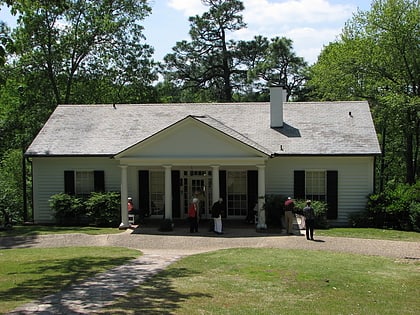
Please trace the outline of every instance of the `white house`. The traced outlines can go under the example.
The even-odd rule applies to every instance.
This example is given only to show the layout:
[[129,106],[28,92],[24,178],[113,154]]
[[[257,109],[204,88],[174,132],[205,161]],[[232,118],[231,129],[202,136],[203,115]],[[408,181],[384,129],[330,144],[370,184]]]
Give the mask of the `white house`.
[[200,196],[203,207],[202,216],[208,216],[212,203],[221,197],[226,201],[227,219],[244,219],[248,210],[258,203],[261,210],[266,195],[271,194],[327,201],[329,206],[328,218],[331,225],[347,225],[349,214],[364,210],[368,195],[374,191],[374,171],[375,159],[380,150],[368,103],[364,101],[348,102],[283,102],[282,88],[272,88],[270,102],[264,103],[147,104],[90,105],[59,105],[31,144],[26,153],[33,166],[33,202],[35,223],[52,223],[54,218],[48,202],[50,196],[61,192],[84,194],[93,191],[121,191],[121,227],[128,226],[126,202],[128,196],[132,197],[137,208],[149,209],[154,217],[185,218],[188,204],[194,195]]

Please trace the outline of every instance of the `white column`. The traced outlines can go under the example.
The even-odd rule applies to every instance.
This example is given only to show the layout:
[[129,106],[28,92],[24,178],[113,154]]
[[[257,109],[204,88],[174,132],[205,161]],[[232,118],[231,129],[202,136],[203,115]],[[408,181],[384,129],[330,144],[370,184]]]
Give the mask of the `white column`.
[[267,229],[267,227],[265,219],[265,209],[263,208],[265,203],[265,165],[257,165],[258,173],[258,220],[257,229]]
[[126,165],[120,165],[121,171],[121,215],[122,221],[119,227],[120,229],[129,227],[130,225],[128,221],[128,211],[127,207],[128,193],[128,189],[127,170],[128,166]]
[[172,179],[171,174],[172,166],[170,165],[164,165],[165,171],[165,219],[172,219]]
[[212,199],[213,204],[219,200],[220,196],[219,176],[219,166],[217,165],[213,166],[212,167]]

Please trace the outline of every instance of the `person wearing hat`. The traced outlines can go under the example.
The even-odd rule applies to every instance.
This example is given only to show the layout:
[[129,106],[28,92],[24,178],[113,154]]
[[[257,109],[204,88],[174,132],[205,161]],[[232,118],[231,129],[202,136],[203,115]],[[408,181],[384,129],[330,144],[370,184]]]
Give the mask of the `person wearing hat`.
[[303,214],[305,217],[306,235],[306,239],[309,240],[314,240],[313,236],[314,232],[315,218],[315,213],[313,208],[311,205],[311,200],[307,200],[306,205],[303,210]]
[[198,204],[199,200],[197,198],[193,198],[192,202],[189,206],[188,211],[188,218],[190,225],[190,233],[198,232]]
[[285,212],[285,220],[286,230],[287,234],[293,234],[293,226],[294,216],[293,211],[295,206],[294,203],[293,199],[290,197],[288,197],[284,204]]

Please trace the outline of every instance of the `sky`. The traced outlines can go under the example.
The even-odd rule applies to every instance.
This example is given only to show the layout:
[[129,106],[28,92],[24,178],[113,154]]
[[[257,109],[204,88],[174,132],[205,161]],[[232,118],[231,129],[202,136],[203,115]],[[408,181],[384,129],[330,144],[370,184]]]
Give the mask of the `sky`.
[[[243,16],[247,28],[231,34],[229,39],[240,40],[252,40],[257,34],[268,38],[285,37],[292,39],[295,53],[306,60],[310,64],[315,63],[323,47],[335,40],[346,23],[358,9],[365,11],[370,9],[371,0],[243,0],[244,7]],[[200,0],[151,0],[152,14],[145,19],[145,33],[148,43],[155,48],[155,59],[160,60],[167,54],[171,52],[177,41],[190,40],[188,32],[190,28],[188,17],[201,14],[207,10]]]
[[[346,21],[350,19],[358,9],[365,11],[370,9],[371,0],[243,0],[245,9],[242,13],[244,21],[248,27],[230,34],[228,39],[239,40],[252,40],[257,34],[268,38],[285,37],[292,39],[294,52],[310,64],[315,63],[323,47],[335,40],[340,33]],[[200,15],[208,9],[203,6],[201,0],[151,0],[152,13],[142,22],[145,28],[144,33],[148,44],[154,47],[155,51],[154,60],[161,61],[166,54],[170,53],[178,41],[185,40],[190,41],[189,33],[190,25],[188,20],[190,16]],[[0,7],[0,19],[6,22],[10,27],[16,23],[4,7]]]

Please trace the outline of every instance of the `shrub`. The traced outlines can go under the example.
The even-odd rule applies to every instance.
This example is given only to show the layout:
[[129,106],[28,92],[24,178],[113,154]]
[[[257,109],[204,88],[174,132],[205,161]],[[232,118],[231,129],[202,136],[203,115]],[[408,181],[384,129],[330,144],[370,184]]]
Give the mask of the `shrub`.
[[354,213],[349,215],[349,224],[351,227],[358,228],[364,228],[373,227],[374,225],[373,221],[373,217],[371,216],[365,211],[365,212]]
[[50,207],[53,211],[56,219],[56,224],[64,226],[71,226],[80,225],[81,221],[81,218],[85,213],[84,207],[81,199],[80,198],[63,193],[59,193],[51,196],[49,201]]
[[[329,224],[327,218],[327,214],[328,206],[326,202],[320,201],[315,201],[315,200],[311,202],[311,206],[314,208],[315,216],[315,228],[325,229],[329,228]],[[303,209],[306,205],[306,200],[295,200],[295,206],[296,210],[295,211],[300,214],[303,214]]]
[[107,227],[114,227],[119,225],[121,219],[120,215],[121,203],[120,198],[120,194],[116,192],[108,192],[104,193],[92,193],[89,198],[85,201],[86,213],[89,218],[96,226]]
[[172,231],[173,229],[173,223],[171,219],[163,219],[160,224],[159,231],[166,232]]
[[416,201],[414,201],[410,204],[409,215],[409,219],[413,230],[417,232],[420,232],[420,202]]
[[367,216],[373,218],[374,226],[378,228],[392,228],[404,230],[416,230],[420,229],[418,216],[419,218],[420,198],[420,182],[414,185],[402,184],[387,187],[382,193],[370,195],[368,200],[367,209]]
[[[286,201],[287,197],[279,195],[267,195],[265,201],[266,218],[266,222],[268,226],[278,226],[282,227],[282,218],[284,215],[284,202]],[[328,228],[329,226],[326,216],[328,207],[326,202],[318,201],[312,201],[312,206],[314,209],[316,218],[315,221],[315,228]],[[306,200],[301,200],[297,199],[299,200],[295,200],[295,213],[303,214],[303,209],[306,205]]]
[[286,199],[286,197],[279,195],[266,195],[265,198],[265,202],[264,206],[266,218],[266,223],[268,227],[273,227],[277,226],[282,228],[282,216],[284,216],[284,203]]
[[52,195],[49,201],[51,209],[54,211],[57,225],[68,226],[88,225],[90,223],[103,227],[108,227],[117,226],[120,222],[120,193],[109,192],[107,193],[92,193],[87,199],[62,193]]

